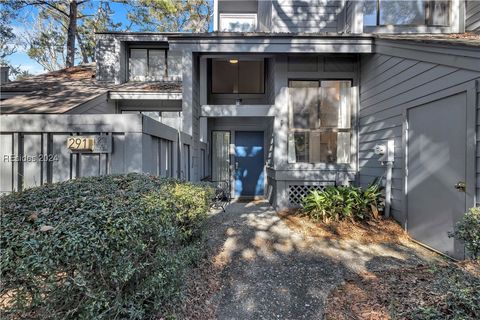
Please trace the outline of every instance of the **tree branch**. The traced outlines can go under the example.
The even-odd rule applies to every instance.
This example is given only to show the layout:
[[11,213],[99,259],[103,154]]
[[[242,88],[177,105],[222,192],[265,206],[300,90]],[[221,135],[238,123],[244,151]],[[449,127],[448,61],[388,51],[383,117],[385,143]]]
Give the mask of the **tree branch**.
[[84,15],[80,15],[76,18],[79,19],[81,19],[87,17],[92,17],[95,15],[91,14],[86,14]]
[[31,2],[24,4],[27,5],[35,5],[46,6],[50,8],[55,10],[68,18],[69,17],[68,13],[64,11],[52,4],[46,1],[34,1],[36,2]]

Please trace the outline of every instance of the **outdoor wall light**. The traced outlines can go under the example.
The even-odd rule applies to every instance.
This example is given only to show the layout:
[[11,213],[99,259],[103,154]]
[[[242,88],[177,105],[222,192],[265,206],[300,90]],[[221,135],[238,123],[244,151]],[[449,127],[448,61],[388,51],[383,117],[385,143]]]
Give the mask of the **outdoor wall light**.
[[231,59],[228,61],[232,64],[237,64],[238,62],[238,60],[236,59]]

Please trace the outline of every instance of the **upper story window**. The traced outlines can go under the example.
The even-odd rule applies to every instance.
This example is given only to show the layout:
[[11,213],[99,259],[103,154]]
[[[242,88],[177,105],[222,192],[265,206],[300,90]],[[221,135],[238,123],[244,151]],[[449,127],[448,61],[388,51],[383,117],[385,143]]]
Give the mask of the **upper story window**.
[[252,13],[246,14],[235,13],[233,14],[229,14],[222,13],[220,16],[220,20],[219,27],[220,31],[229,32],[252,32],[256,31],[257,25],[257,14]]
[[178,51],[173,51],[169,50],[168,52],[167,50],[167,73],[168,77],[181,79],[182,77],[183,64],[182,61],[182,52]]
[[403,26],[449,26],[449,21],[450,1],[409,0],[366,0],[364,8],[364,26],[384,26],[388,25]]
[[168,78],[180,78],[182,74],[182,56],[180,52],[174,52],[163,49],[157,49],[131,48],[129,51],[129,81],[159,81]]
[[264,60],[240,60],[231,58],[233,59],[213,59],[211,65],[211,93],[216,94],[261,94],[265,93],[265,73]]
[[324,163],[331,164],[350,163],[351,145],[351,130],[352,93],[351,80],[335,80],[307,81],[291,80],[289,84],[289,122],[288,145],[288,163]]

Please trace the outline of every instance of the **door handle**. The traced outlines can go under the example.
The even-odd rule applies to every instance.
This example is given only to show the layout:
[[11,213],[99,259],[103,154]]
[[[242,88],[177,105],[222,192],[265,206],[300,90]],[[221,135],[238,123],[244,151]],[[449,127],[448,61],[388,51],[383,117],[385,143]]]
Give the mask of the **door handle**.
[[238,167],[238,162],[235,162],[235,168],[237,171]]
[[462,181],[457,182],[454,186],[454,188],[458,190],[458,191],[465,192],[466,192],[466,183]]

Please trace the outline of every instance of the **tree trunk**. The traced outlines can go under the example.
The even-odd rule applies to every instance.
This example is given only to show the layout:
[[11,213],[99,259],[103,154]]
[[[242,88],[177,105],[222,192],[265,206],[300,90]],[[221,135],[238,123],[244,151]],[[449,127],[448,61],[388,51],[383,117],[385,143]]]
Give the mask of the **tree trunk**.
[[80,49],[82,57],[82,60],[83,64],[87,64],[89,63],[89,59],[88,54],[80,36],[80,35],[77,31],[76,35],[77,39]]
[[67,33],[67,50],[66,67],[73,67],[75,63],[75,42],[76,38],[77,20],[77,0],[70,0],[69,11],[69,21]]

